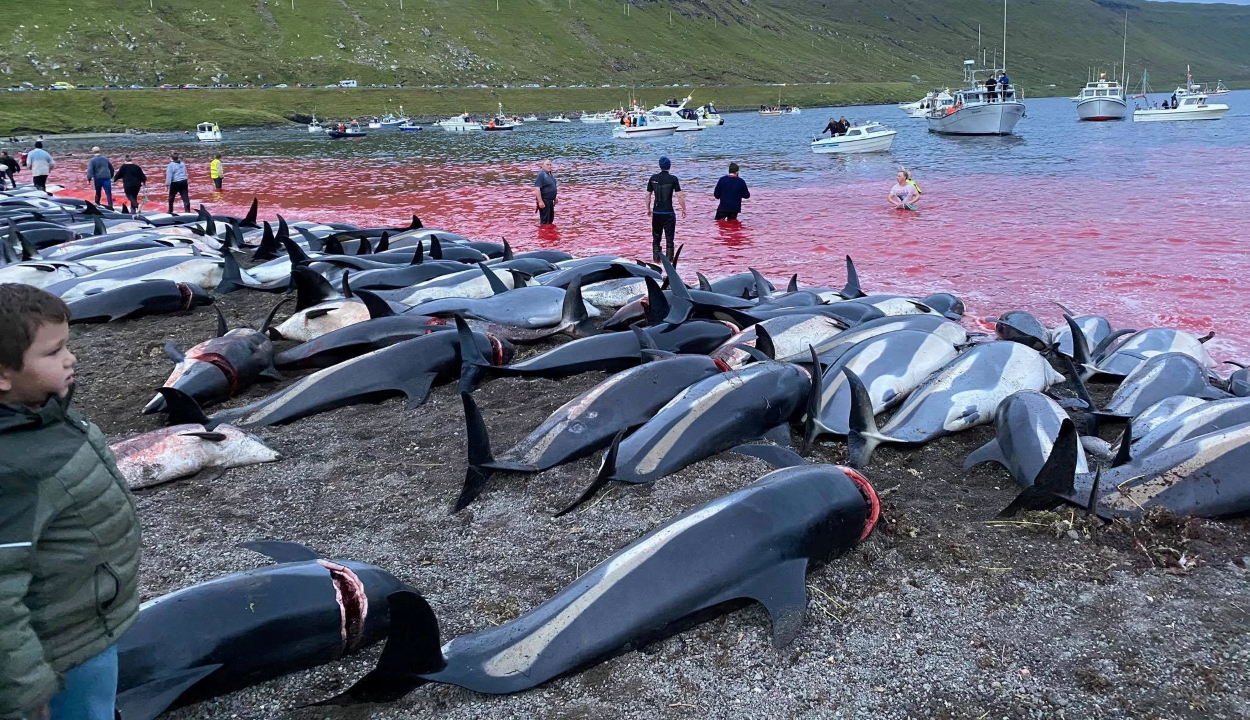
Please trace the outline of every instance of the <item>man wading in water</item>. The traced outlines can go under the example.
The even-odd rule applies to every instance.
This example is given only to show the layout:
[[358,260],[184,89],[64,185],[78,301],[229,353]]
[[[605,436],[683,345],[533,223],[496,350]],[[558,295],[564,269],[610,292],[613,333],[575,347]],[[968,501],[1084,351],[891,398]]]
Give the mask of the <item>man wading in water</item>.
[[539,165],[540,169],[535,179],[533,188],[540,225],[554,225],[554,209],[556,204],[557,190],[557,182],[552,174],[553,166],[551,160],[545,159]]
[[649,178],[647,186],[647,210],[652,219],[653,262],[660,263],[661,243],[661,235],[666,239],[665,255],[672,261],[674,253],[674,239],[676,220],[673,202],[675,197],[681,210],[683,220],[686,215],[686,203],[678,178],[670,174],[671,162],[665,155],[659,158],[660,171]]

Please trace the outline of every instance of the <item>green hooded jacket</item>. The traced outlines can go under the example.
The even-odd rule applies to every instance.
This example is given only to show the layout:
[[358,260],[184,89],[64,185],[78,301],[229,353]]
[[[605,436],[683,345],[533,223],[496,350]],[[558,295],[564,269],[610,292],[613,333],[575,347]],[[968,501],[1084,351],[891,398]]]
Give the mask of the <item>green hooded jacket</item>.
[[0,718],[7,720],[35,712],[59,690],[61,674],[111,647],[138,616],[137,574],[140,556],[140,530],[134,500],[100,429],[70,408],[70,398],[52,397],[40,408],[0,403]]

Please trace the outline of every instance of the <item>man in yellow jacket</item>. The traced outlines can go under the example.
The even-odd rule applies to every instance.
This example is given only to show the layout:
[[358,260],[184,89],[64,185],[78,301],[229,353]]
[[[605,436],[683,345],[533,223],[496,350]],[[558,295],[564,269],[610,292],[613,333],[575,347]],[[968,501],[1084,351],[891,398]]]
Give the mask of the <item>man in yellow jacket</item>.
[[210,177],[216,190],[220,191],[222,187],[224,175],[224,169],[221,160],[221,154],[217,152],[210,164]]

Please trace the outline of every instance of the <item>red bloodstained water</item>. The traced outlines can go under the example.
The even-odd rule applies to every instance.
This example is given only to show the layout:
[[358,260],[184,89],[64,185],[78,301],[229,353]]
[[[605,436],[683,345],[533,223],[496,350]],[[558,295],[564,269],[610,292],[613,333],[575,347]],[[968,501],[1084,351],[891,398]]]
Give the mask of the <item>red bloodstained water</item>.
[[[683,180],[689,213],[677,221],[677,242],[685,246],[680,270],[689,282],[698,270],[713,278],[755,267],[781,285],[796,272],[801,286],[843,286],[845,254],[854,258],[865,292],[916,295],[950,291],[966,301],[968,326],[993,331],[982,319],[1010,310],[1027,310],[1052,326],[1063,323],[1057,301],[1079,314],[1104,314],[1118,327],[1169,326],[1216,337],[1208,346],[1217,360],[1250,359],[1250,322],[1243,308],[1250,292],[1250,263],[1239,239],[1250,215],[1235,182],[1224,186],[1231,196],[1211,195],[1209,188],[1223,181],[1190,173],[1180,178],[1165,169],[1130,180],[1097,174],[932,174],[921,179],[924,195],[918,212],[892,210],[884,199],[893,179],[810,179],[753,188],[739,222],[715,222],[712,190],[721,162]],[[399,227],[417,213],[425,224],[484,241],[506,237],[516,249],[558,248],[580,255],[611,253],[650,258],[650,220],[646,213],[645,180],[653,168],[612,166],[592,159],[556,171],[561,181],[555,227],[538,227],[531,186],[534,163],[429,164],[428,158],[413,162],[299,158],[228,157],[224,192],[213,192],[205,162],[188,161],[193,208],[202,202],[216,214],[244,214],[253,197],[259,198],[261,216]],[[65,159],[51,180],[69,183],[69,194],[86,198],[85,181],[76,187],[66,177],[83,177],[87,157]],[[136,157],[155,176],[148,210],[164,210],[163,157]],[[1219,148],[1219,163],[1244,167],[1250,159],[1249,148]]]

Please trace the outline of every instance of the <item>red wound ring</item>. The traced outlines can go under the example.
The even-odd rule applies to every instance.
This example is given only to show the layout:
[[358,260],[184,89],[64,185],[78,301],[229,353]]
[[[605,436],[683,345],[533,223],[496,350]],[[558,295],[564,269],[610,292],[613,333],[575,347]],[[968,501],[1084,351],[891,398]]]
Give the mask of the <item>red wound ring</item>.
[[853,469],[843,466],[838,466],[841,471],[856,484],[865,500],[869,505],[869,515],[865,523],[865,528],[858,541],[862,542],[870,535],[879,520],[881,510],[880,501],[874,489],[866,478]]

